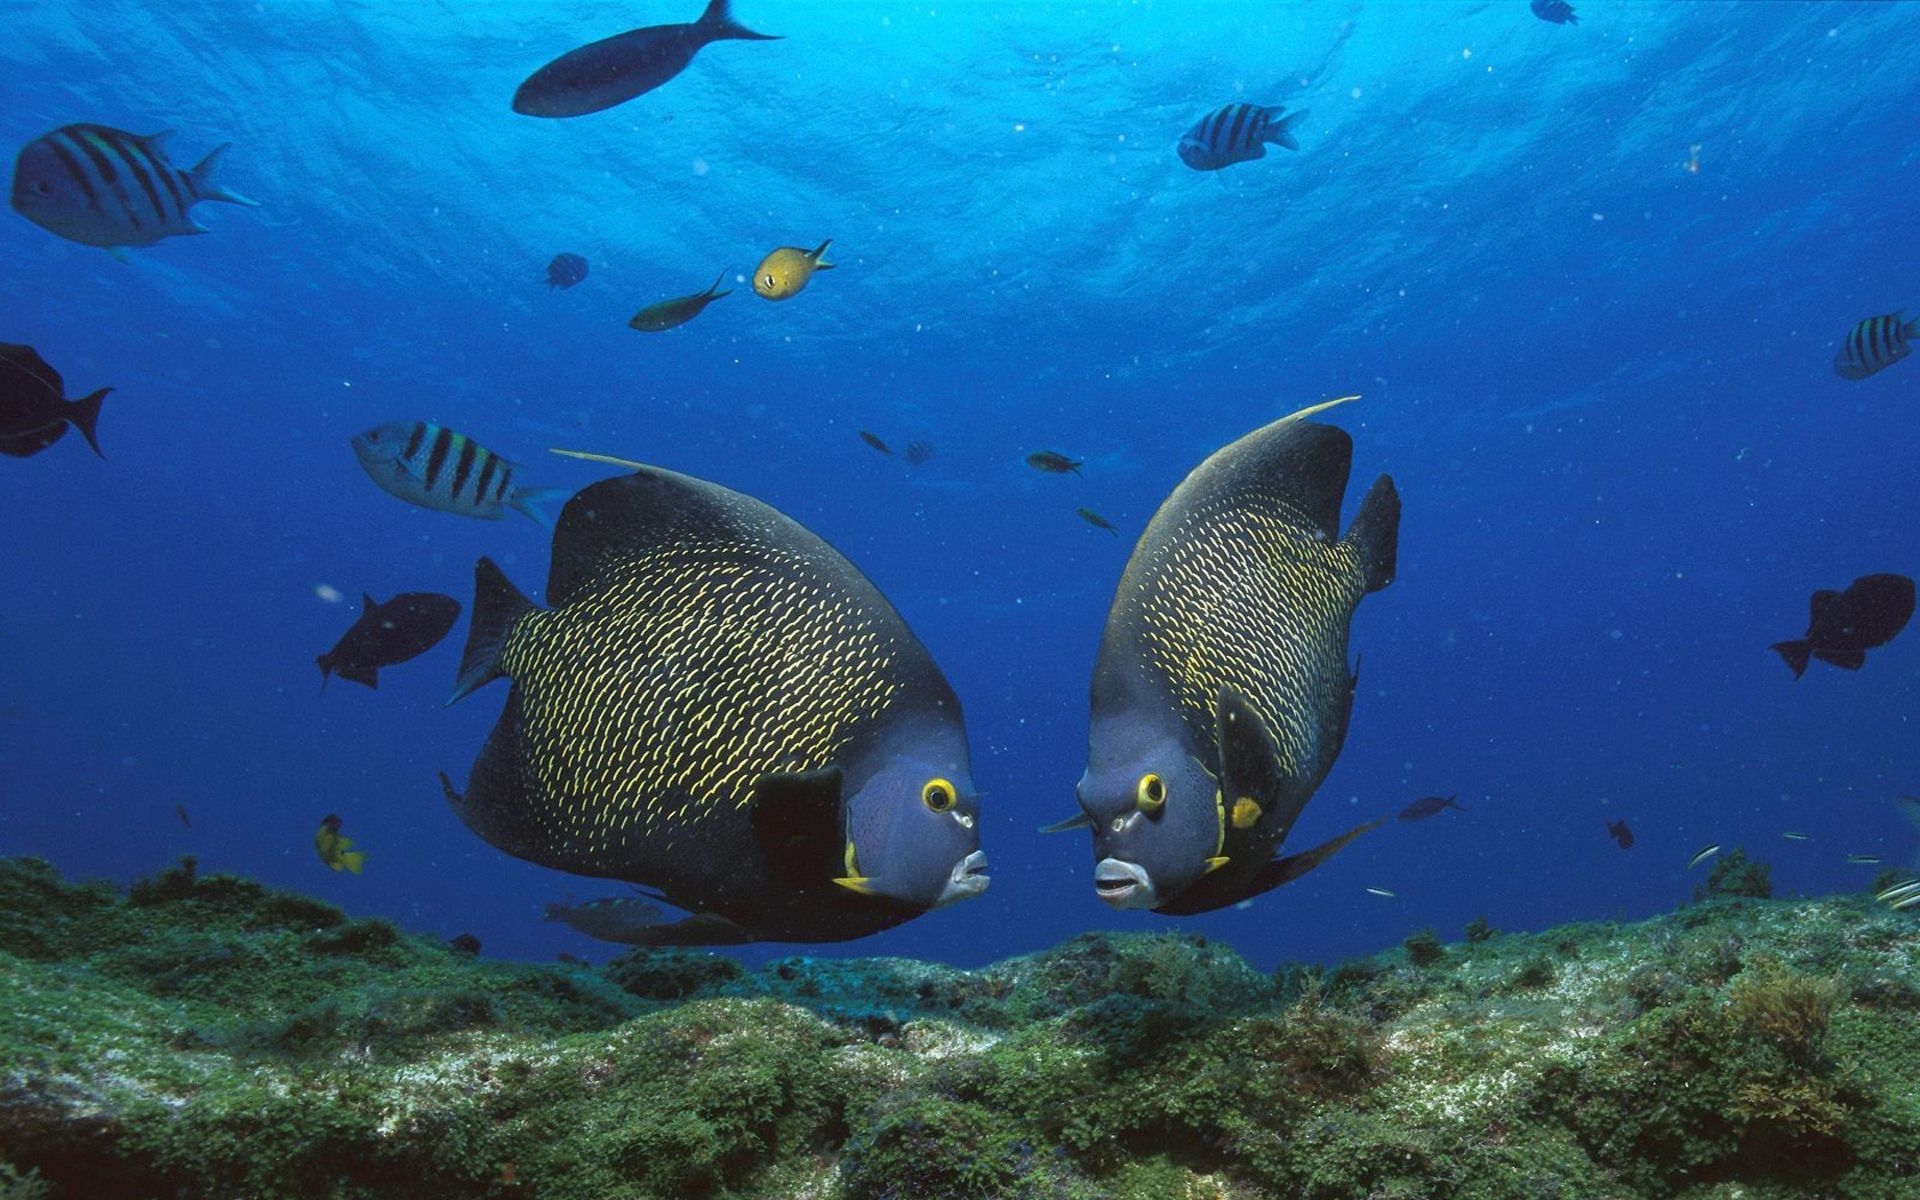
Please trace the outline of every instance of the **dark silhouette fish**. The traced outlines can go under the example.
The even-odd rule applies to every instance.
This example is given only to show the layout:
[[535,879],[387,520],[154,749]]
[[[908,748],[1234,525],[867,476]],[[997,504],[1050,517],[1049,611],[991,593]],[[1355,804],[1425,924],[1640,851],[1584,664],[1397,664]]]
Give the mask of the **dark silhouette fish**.
[[607,109],[633,99],[668,82],[687,67],[698,50],[717,40],[779,40],[775,37],[754,32],[731,20],[729,0],[712,0],[696,22],[640,28],[580,47],[543,66],[518,87],[512,103],[513,111],[526,115],[553,118],[579,116]]
[[1565,0],[1531,0],[1530,8],[1534,15],[1546,22],[1560,24],[1578,24],[1578,19],[1571,5]]
[[866,445],[883,454],[891,456],[893,452],[886,442],[877,435],[869,431],[861,430],[858,435]]
[[60,440],[70,426],[78,429],[97,455],[102,455],[96,437],[96,424],[104,397],[113,389],[105,387],[79,400],[65,399],[63,377],[29,346],[0,343],[0,454],[23,459],[43,451]]
[[1816,590],[1811,599],[1811,619],[1804,639],[1776,643],[1770,648],[1778,652],[1799,679],[1813,658],[1852,671],[1864,665],[1866,651],[1886,644],[1904,628],[1915,611],[1915,583],[1909,578],[1894,574],[1874,574],[1857,579],[1843,592]]
[[1265,157],[1267,143],[1298,151],[1300,146],[1291,131],[1293,125],[1308,114],[1305,110],[1283,117],[1284,107],[1237,103],[1227,105],[1203,118],[1184,134],[1177,145],[1177,153],[1185,164],[1196,171],[1212,171]]
[[1083,815],[1056,828],[1084,826],[1093,832],[1096,894],[1110,905],[1184,915],[1230,907],[1308,872],[1378,822],[1362,824],[1312,849],[1277,859],[1275,854],[1341,751],[1356,686],[1347,653],[1351,616],[1364,596],[1388,586],[1395,573],[1400,502],[1390,477],[1377,478],[1343,538],[1338,529],[1353,445],[1345,431],[1305,419],[1329,406],[1321,404],[1258,429],[1209,456],[1161,505],[1131,555],[1112,604],[1093,675],[1087,766],[1076,793]]
[[588,276],[589,263],[584,257],[577,254],[563,252],[554,256],[547,269],[547,281],[550,287],[565,290],[577,285]]
[[364,594],[362,615],[329,652],[315,659],[325,681],[332,675],[377,689],[377,670],[415,658],[440,642],[452,628],[461,609],[457,600],[437,593],[402,593],[382,605]]
[[1465,811],[1456,803],[1457,794],[1443,797],[1439,796],[1430,796],[1414,801],[1401,810],[1397,818],[1401,821],[1418,821],[1432,817],[1446,809],[1451,808],[1457,811]]
[[1625,820],[1607,821],[1607,830],[1609,835],[1621,850],[1630,850],[1636,841],[1633,833]]
[[922,440],[915,440],[907,444],[902,452],[902,456],[909,465],[916,466],[921,465],[930,460],[935,454],[935,447],[929,442]]
[[1106,531],[1118,538],[1118,531],[1107,519],[1097,512],[1085,507],[1076,508],[1076,513],[1081,519],[1092,527]]
[[1847,380],[1863,380],[1911,354],[1913,340],[1920,335],[1920,318],[1908,323],[1901,312],[1871,317],[1863,320],[1850,331],[1834,361],[1835,372]]
[[661,301],[643,308],[632,317],[628,323],[631,328],[646,332],[662,332],[686,323],[696,317],[710,304],[718,299],[731,294],[731,290],[725,291],[718,290],[726,275],[723,271],[710,288],[700,293]]
[[614,896],[598,898],[578,904],[552,903],[545,906],[544,920],[559,923],[587,936],[614,943],[648,945],[665,918],[660,907],[637,896]]
[[1046,450],[1032,453],[1026,456],[1025,462],[1034,469],[1047,473],[1079,473],[1084,460],[1073,460],[1057,452]]

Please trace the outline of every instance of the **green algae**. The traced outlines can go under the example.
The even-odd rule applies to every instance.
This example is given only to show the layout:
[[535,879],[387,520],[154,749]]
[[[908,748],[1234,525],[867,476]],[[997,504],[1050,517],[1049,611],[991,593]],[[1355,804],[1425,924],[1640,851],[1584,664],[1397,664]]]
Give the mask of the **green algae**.
[[1920,951],[1912,917],[1857,898],[1780,901],[1722,896],[1640,925],[1589,924],[1440,943],[1435,935],[1341,967],[1256,972],[1225,947],[1186,934],[1084,935],[1047,952],[968,972],[910,960],[784,958],[758,971],[697,950],[634,951],[599,969],[493,962],[245,880],[177,866],[130,889],[63,882],[45,862],[0,861],[0,1163],[0,1182],[51,1196],[149,1195],[535,1197],[545,1200],[804,1197],[833,1200],[1248,1198],[1480,1200],[1891,1200],[1920,1193]]

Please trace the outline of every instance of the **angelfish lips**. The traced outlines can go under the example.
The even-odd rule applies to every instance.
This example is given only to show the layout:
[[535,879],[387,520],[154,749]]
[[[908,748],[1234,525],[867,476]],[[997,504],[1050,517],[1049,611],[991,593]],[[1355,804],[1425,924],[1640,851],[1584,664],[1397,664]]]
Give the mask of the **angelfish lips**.
[[988,864],[985,852],[976,850],[969,854],[955,865],[948,880],[933,907],[938,908],[979,895],[988,889],[990,878],[985,873]]
[[1152,909],[1159,901],[1151,878],[1145,869],[1137,864],[1109,857],[1102,860],[1096,865],[1095,874],[1096,895],[1102,900],[1117,909]]

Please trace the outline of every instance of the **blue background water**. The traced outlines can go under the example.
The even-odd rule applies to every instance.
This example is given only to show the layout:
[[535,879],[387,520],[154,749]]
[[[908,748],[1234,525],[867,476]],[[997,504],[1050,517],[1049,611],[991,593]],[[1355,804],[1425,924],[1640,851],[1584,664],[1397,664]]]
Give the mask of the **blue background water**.
[[[903,4],[740,0],[737,18],[786,40],[714,45],[667,87],[616,110],[568,122],[514,116],[507,101],[524,75],[566,48],[643,23],[692,19],[698,0],[623,5],[336,3],[24,4],[0,4],[0,145],[12,150],[67,121],[178,131],[179,163],[232,140],[223,178],[263,207],[202,206],[212,233],[113,258],[0,218],[0,339],[34,344],[80,393],[111,384],[96,461],[77,437],[0,473],[0,852],[44,854],[69,872],[131,878],[183,854],[512,956],[608,950],[539,919],[543,902],[612,890],[509,860],[461,827],[438,795],[437,769],[462,777],[505,698],[502,685],[444,710],[462,635],[367,690],[319,683],[313,663],[355,616],[317,592],[469,591],[473,559],[492,554],[529,591],[545,580],[546,536],[526,519],[484,523],[404,506],[367,481],[346,438],[387,419],[435,418],[524,463],[531,482],[580,487],[603,473],[544,453],[559,444],[634,456],[750,491],[807,523],[865,568],[933,649],[967,705],[994,884],[987,896],[831,953],[910,953],[974,964],[1092,929],[1174,926],[1097,903],[1085,836],[1033,832],[1075,810],[1091,659],[1125,553],[1160,499],[1204,454],[1257,424],[1333,394],[1366,394],[1334,418],[1356,436],[1355,488],[1389,470],[1406,498],[1398,581],[1357,613],[1363,679],[1347,751],[1294,834],[1297,848],[1431,792],[1458,792],[1466,812],[1383,829],[1253,907],[1185,922],[1262,963],[1372,951],[1429,924],[1451,937],[1478,913],[1509,929],[1669,909],[1705,874],[1684,867],[1702,843],[1748,846],[1791,892],[1861,888],[1874,874],[1849,852],[1906,862],[1915,844],[1891,801],[1920,787],[1914,631],[1850,674],[1816,665],[1799,684],[1766,646],[1803,631],[1808,593],[1871,572],[1920,570],[1913,448],[1920,363],[1848,384],[1830,369],[1837,342],[1859,318],[1920,302],[1915,243],[1920,47],[1911,9],[1888,5],[1580,3],[1578,27],[1545,25],[1519,0],[1462,4]],[[624,327],[635,308],[831,236],[840,268],[781,306],[739,290],[689,327],[654,337]],[[1300,150],[1206,176],[1185,169],[1172,145],[1198,116],[1236,99],[1308,108]],[[310,837],[331,810],[372,857],[361,878],[325,871]],[[939,447],[917,471],[864,447],[860,429]],[[1087,458],[1084,478],[1040,476],[1021,457],[1044,446]],[[549,293],[543,266],[562,249],[590,258],[584,285]],[[1080,523],[1081,504],[1114,520],[1120,540]],[[1603,826],[1622,817],[1640,840],[1622,853]]]

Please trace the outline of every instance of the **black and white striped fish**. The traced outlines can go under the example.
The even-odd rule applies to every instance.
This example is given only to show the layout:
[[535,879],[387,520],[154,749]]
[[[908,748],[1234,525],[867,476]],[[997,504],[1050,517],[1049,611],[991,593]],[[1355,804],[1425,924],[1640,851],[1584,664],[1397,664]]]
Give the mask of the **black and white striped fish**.
[[1848,334],[1834,361],[1835,372],[1847,380],[1862,380],[1904,358],[1911,352],[1913,339],[1920,335],[1920,318],[1910,322],[1904,321],[1904,312],[1871,317],[1861,321]]
[[394,496],[423,507],[483,519],[500,519],[510,506],[549,528],[554,519],[544,506],[564,498],[564,490],[520,487],[513,484],[515,465],[449,428],[428,422],[394,421],[356,435],[351,442],[362,467],[377,484]]
[[214,200],[252,206],[255,202],[217,184],[213,176],[226,145],[217,146],[196,166],[184,172],[168,160],[165,146],[171,130],[143,137],[101,125],[75,124],[61,127],[28,144],[17,157],[10,202],[16,211],[49,231],[82,244],[106,248],[151,245],[169,236],[209,232],[192,217],[190,210],[199,201]]
[[1283,118],[1284,106],[1265,106],[1237,103],[1225,106],[1202,119],[1181,138],[1177,148],[1180,158],[1193,170],[1210,171],[1264,157],[1266,143],[1272,143],[1297,151],[1300,146],[1290,131],[1292,126],[1307,115],[1306,109]]

